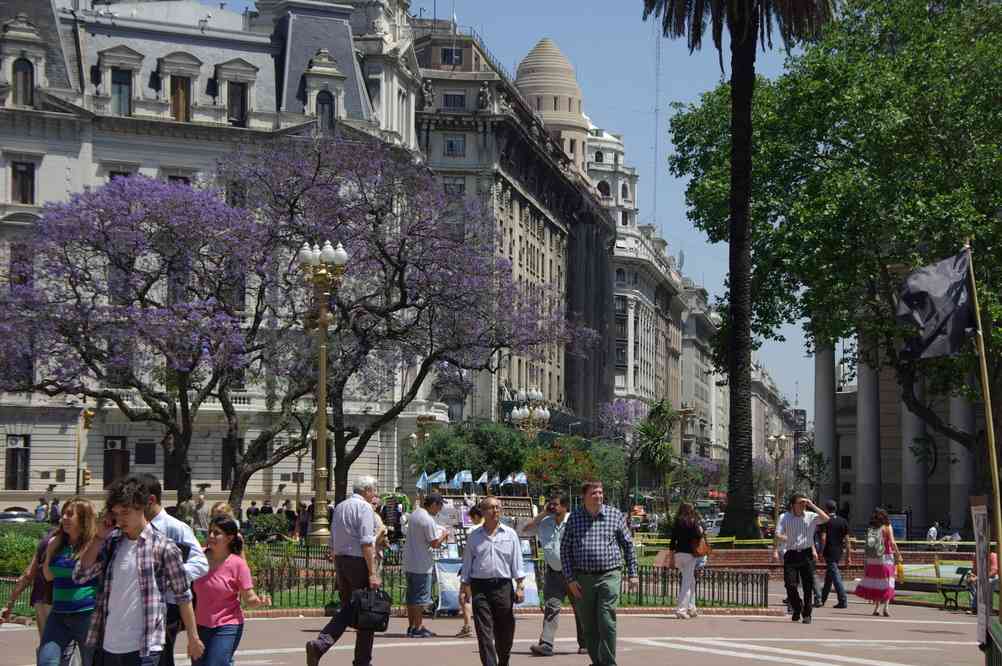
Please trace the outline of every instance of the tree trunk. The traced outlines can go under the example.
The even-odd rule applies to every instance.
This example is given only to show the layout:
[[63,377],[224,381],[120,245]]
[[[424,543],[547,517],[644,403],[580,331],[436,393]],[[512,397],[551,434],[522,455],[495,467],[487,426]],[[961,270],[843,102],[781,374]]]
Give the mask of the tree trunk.
[[178,504],[192,498],[192,470],[188,455],[192,437],[192,430],[188,428],[182,428],[180,437],[174,441],[173,461],[177,468],[177,485],[176,490]]
[[240,515],[241,507],[248,483],[253,475],[253,471],[248,472],[242,464],[237,466],[234,470],[233,479],[227,502],[239,516]]
[[348,484],[348,475],[350,467],[350,463],[346,456],[338,456],[336,462],[333,466],[333,485],[334,499],[335,503],[339,503],[347,498]]
[[752,110],[758,25],[755,11],[749,9],[730,9],[729,32],[731,39],[731,132],[729,262],[729,316],[727,354],[730,395],[729,485],[727,507],[720,534],[745,538],[759,536],[755,521],[752,450],[751,385],[751,240],[750,204],[752,171]]

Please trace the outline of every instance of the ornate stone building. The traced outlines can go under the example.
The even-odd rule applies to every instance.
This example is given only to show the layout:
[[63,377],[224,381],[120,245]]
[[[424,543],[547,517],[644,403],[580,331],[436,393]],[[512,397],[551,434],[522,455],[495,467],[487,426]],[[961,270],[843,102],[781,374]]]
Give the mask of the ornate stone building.
[[[580,93],[571,67],[549,40],[541,42],[523,62],[514,81],[492,55],[477,34],[454,25],[451,21],[414,20],[415,46],[423,80],[422,103],[416,118],[419,143],[431,168],[440,174],[448,191],[482,198],[492,207],[500,229],[499,253],[511,260],[517,281],[532,286],[554,285],[564,297],[568,312],[598,333],[603,345],[578,356],[554,345],[538,360],[511,354],[502,359],[499,373],[477,376],[472,390],[463,398],[463,417],[504,419],[501,404],[517,389],[539,388],[546,400],[574,415],[584,433],[601,403],[611,399],[611,365],[607,348],[612,300],[609,256],[614,230],[612,220],[597,202],[591,186],[567,147],[573,134],[577,153],[583,153],[586,130],[581,130]],[[552,117],[536,110],[528,89],[542,97],[544,82],[551,81],[564,105],[569,94],[573,113],[561,112]]]
[[[418,144],[413,119],[421,82],[404,0],[347,0],[338,4],[301,0],[259,0],[253,10],[238,12],[190,1],[7,0],[0,4],[0,231],[0,275],[19,252],[18,240],[47,202],[66,200],[70,195],[121,174],[142,174],[155,178],[192,180],[211,176],[217,160],[239,143],[277,135],[325,131],[337,123],[414,150]],[[86,466],[94,476],[91,491],[100,492],[103,482],[125,470],[148,471],[170,479],[170,466],[158,444],[163,433],[145,425],[125,422],[113,409],[100,409],[92,430],[81,429],[81,406],[72,399],[48,399],[39,395],[1,395],[0,422],[5,450],[0,460],[4,481],[2,506],[23,505],[45,492],[64,497],[74,492],[78,470]],[[399,443],[415,430],[417,418],[446,420],[446,406],[423,395],[369,447],[352,471],[375,473],[386,487],[402,479]],[[210,495],[225,496],[228,475],[220,410],[209,403],[190,452],[195,486],[204,485]],[[248,493],[251,498],[290,496],[296,459],[290,459],[254,477]],[[263,391],[251,386],[235,397],[251,438],[266,417]],[[363,404],[345,406],[356,419],[365,419]],[[308,489],[310,457],[304,463]]]

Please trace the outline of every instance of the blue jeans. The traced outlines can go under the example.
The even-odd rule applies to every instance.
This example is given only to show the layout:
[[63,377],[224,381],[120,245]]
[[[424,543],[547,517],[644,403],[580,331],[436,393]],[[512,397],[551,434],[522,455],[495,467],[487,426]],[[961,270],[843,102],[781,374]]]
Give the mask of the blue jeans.
[[826,601],[833,584],[834,586],[839,604],[843,605],[847,603],[847,598],[841,575],[837,561],[826,561],[826,571],[824,583],[821,595],[822,604]]
[[[973,584],[969,586],[970,594],[970,610],[977,610],[977,582],[976,578],[972,582]],[[992,592],[999,592],[999,577],[989,578],[990,588]],[[990,608],[989,615],[992,612]]]
[[230,666],[235,652],[240,642],[244,626],[243,624],[234,624],[215,627],[198,626],[199,637],[204,646],[204,652],[201,658],[193,662],[191,666]]
[[59,666],[68,650],[72,643],[76,643],[81,653],[82,666],[91,666],[93,659],[93,649],[85,645],[93,611],[70,613],[51,612],[47,618],[41,642],[37,652],[37,666]]
[[141,657],[139,651],[118,654],[109,652],[101,649],[101,662],[102,666],[158,666],[161,658],[162,652],[154,652],[145,657]]

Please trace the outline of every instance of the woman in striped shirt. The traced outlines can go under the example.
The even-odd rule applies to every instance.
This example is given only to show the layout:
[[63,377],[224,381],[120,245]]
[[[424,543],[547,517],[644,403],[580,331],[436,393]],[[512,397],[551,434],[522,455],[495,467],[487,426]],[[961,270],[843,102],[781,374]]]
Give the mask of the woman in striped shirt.
[[53,603],[37,655],[38,666],[58,666],[65,650],[71,642],[75,642],[80,650],[83,666],[91,666],[94,650],[86,645],[86,639],[95,605],[96,589],[91,583],[78,584],[73,581],[72,574],[80,553],[90,544],[96,533],[96,519],[93,505],[85,499],[74,498],[63,504],[59,531],[49,541],[43,566],[43,574],[53,585]]

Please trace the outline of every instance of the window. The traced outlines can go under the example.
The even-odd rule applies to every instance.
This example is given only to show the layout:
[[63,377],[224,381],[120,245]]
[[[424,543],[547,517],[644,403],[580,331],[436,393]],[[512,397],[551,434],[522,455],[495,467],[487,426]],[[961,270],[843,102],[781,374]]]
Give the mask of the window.
[[238,392],[246,391],[246,367],[232,367],[229,372],[229,381],[228,388],[233,391]]
[[541,97],[537,96],[535,99],[535,110],[540,111],[541,109]]
[[600,151],[596,151],[594,161],[597,163],[603,163],[604,161],[604,156],[602,152]]
[[172,119],[179,122],[190,122],[191,116],[191,79],[187,77],[176,76],[172,75],[170,78],[170,111]]
[[625,314],[627,311],[627,301],[625,296],[615,296],[615,313]]
[[625,345],[617,345],[616,350],[616,360],[617,364],[624,365],[627,363],[627,351]]
[[559,108],[559,97],[555,96],[553,98],[553,110],[558,112]]
[[9,246],[9,280],[11,288],[20,287],[31,287],[33,283],[33,256],[28,246],[22,243],[11,243]]
[[443,188],[446,195],[453,196],[461,196],[465,194],[465,178],[461,176],[456,177],[443,177]]
[[30,435],[24,434],[7,434],[6,439],[6,459],[5,490],[29,490],[30,478]]
[[465,156],[465,136],[459,135],[451,135],[445,137],[444,144],[444,155],[450,157],[461,157]]
[[14,75],[13,104],[20,106],[33,106],[34,90],[34,67],[30,61],[25,58],[19,58],[14,62],[13,69]]
[[847,455],[842,455],[840,463],[840,469],[845,470],[852,470],[852,457]]
[[626,279],[625,269],[620,268],[616,270],[616,279],[615,277],[617,283],[625,283]]
[[620,339],[627,339],[627,325],[625,319],[618,319],[616,322],[616,337]]
[[108,177],[110,181],[116,178],[126,178],[131,176],[132,174],[126,171],[108,171]]
[[103,471],[103,484],[106,489],[115,481],[128,475],[130,466],[130,454],[127,444],[127,438],[120,436],[106,436],[104,446]]
[[629,199],[630,197],[629,189],[628,185],[624,183],[621,188],[621,197],[624,199]]
[[116,115],[123,116],[129,116],[132,112],[132,71],[121,69],[111,69],[111,112]]
[[327,134],[334,132],[336,113],[336,109],[334,97],[329,91],[322,91],[318,93],[316,100],[316,107],[320,132]]
[[843,482],[841,485],[841,495],[852,495],[852,488],[850,482]]
[[444,108],[454,110],[465,110],[466,106],[466,100],[465,93],[447,93],[449,92],[443,94],[443,104]]
[[248,84],[239,82],[227,81],[227,118],[229,125],[237,127],[246,127],[248,106]]
[[169,183],[176,184],[191,185],[191,179],[189,176],[179,175],[170,175],[166,178]]
[[582,112],[582,101],[579,99],[577,103],[577,110],[580,115]]
[[134,463],[137,465],[156,465],[156,457],[157,443],[153,440],[140,440],[135,443],[134,452]]
[[576,140],[574,139],[570,139],[569,144],[569,153],[573,156],[576,152]]
[[621,225],[624,226],[628,226],[629,224],[629,214],[628,212],[624,210],[625,211],[621,211]]
[[30,205],[34,205],[35,201],[35,171],[36,167],[33,162],[18,162],[16,161],[11,163],[12,177],[12,198],[14,203]]
[[568,97],[568,112],[573,112],[573,101],[571,97]]
[[601,181],[598,185],[598,190],[602,197],[610,197],[611,192],[609,184],[605,181]]
[[462,65],[463,61],[463,53],[461,48],[443,47],[441,51],[442,59],[442,63],[446,65]]

